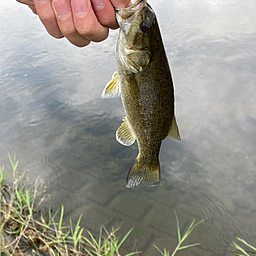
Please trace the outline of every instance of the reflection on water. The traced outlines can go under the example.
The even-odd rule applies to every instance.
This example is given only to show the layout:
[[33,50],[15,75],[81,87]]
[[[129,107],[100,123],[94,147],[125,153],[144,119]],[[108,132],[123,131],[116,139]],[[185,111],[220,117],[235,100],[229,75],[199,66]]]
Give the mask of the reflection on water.
[[[66,209],[66,217],[76,220],[83,213],[82,224],[96,235],[100,225],[122,227],[120,235],[135,227],[123,250],[129,250],[137,239],[137,249],[144,251],[144,255],[157,255],[151,244],[172,250],[177,242],[174,208],[178,214],[183,232],[193,219],[206,219],[188,239],[187,243],[200,242],[202,246],[188,250],[191,255],[231,255],[230,244],[238,236],[255,245],[255,213],[256,179],[255,174],[256,132],[255,49],[256,29],[254,1],[250,0],[245,3],[238,1],[180,1],[154,0],[150,2],[156,11],[174,77],[176,100],[176,114],[183,141],[164,140],[160,155],[162,181],[160,186],[151,188],[143,186],[128,191],[125,187],[126,175],[137,154],[137,146],[124,147],[115,141],[115,131],[120,125],[124,114],[120,99],[101,100],[101,92],[115,70],[114,49],[117,33],[113,31],[107,41],[79,49],[62,40],[56,40],[47,35],[37,18],[24,6],[4,0],[0,1],[0,31],[0,163],[8,166],[7,151],[16,153],[21,169],[30,169],[29,175],[32,179],[39,175],[44,178],[50,194],[48,202],[56,209],[63,204]],[[187,255],[187,251],[181,251],[179,255]]]

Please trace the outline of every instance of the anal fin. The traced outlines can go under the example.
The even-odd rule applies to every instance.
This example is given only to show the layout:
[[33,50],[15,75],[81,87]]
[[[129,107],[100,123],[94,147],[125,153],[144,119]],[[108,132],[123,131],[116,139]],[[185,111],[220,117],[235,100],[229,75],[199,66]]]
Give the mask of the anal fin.
[[130,126],[129,122],[125,116],[123,119],[123,122],[116,132],[116,140],[123,145],[128,146],[132,145],[136,139],[132,129]]
[[120,94],[119,81],[117,76],[117,72],[115,72],[112,77],[112,78],[107,84],[104,89],[102,93],[102,98],[114,98],[120,96]]
[[174,115],[173,114],[173,119],[171,125],[167,136],[165,137],[168,138],[175,138],[173,139],[181,140],[180,136],[179,131],[176,120]]

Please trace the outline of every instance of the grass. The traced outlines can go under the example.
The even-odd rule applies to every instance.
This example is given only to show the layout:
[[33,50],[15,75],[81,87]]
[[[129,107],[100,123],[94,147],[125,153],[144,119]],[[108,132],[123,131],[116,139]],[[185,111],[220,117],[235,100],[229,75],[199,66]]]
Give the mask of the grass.
[[236,253],[235,251],[235,255],[238,256],[245,256],[256,255],[256,248],[251,245],[244,240],[240,238],[237,238],[241,243],[247,247],[247,250],[244,249],[240,246],[234,242],[233,243],[234,246],[237,251]]
[[[62,206],[60,210],[52,214],[51,208],[46,211],[40,210],[44,197],[45,188],[42,179],[38,178],[31,188],[26,177],[26,172],[20,173],[17,172],[18,162],[15,156],[13,158],[8,154],[12,169],[5,171],[3,166],[0,166],[0,193],[1,197],[0,206],[0,217],[1,221],[0,232],[0,246],[1,256],[31,255],[40,255],[43,253],[53,256],[61,255],[69,256],[73,255],[86,256],[120,256],[120,249],[132,231],[127,232],[125,236],[121,239],[116,235],[117,230],[112,229],[109,233],[105,227],[101,227],[99,233],[97,240],[89,230],[85,231],[80,225],[82,214],[75,224],[70,220],[69,225],[63,225],[64,215],[64,207]],[[174,256],[179,250],[186,249],[200,244],[194,244],[182,246],[183,243],[197,225],[199,225],[202,221],[195,224],[195,219],[191,224],[183,236],[181,236],[179,221],[176,212],[175,213],[177,224],[178,244],[171,256]],[[169,256],[169,252],[165,250],[162,252],[158,247],[153,245],[162,256]],[[124,256],[138,255],[141,252],[135,252],[133,247],[130,252]],[[7,175],[12,176],[12,183],[9,187],[6,180]]]
[[[4,172],[4,167],[0,167],[1,196],[0,213],[1,220],[0,235],[1,255],[22,255],[29,252],[39,255],[43,252],[47,252],[50,255],[96,255],[119,256],[119,250],[121,246],[130,234],[131,230],[125,235],[121,241],[116,235],[116,229],[109,233],[104,227],[100,229],[98,242],[88,230],[87,237],[83,235],[84,229],[80,227],[81,215],[76,223],[71,223],[67,226],[63,225],[64,213],[63,205],[58,213],[53,214],[50,208],[46,215],[40,210],[40,206],[44,199],[42,195],[44,191],[43,183],[41,179],[37,179],[33,188],[28,188],[28,182],[25,176],[26,172],[21,174],[17,173],[18,162],[14,155],[13,160],[9,154],[8,154],[12,169],[12,186],[7,186],[5,180],[10,170]],[[136,255],[135,251],[125,256]]]
[[[176,211],[175,214],[177,224],[177,228],[178,244],[175,249],[171,255],[172,256],[173,256],[180,250],[189,248],[195,246],[200,245],[200,243],[191,244],[189,245],[181,246],[182,244],[190,234],[196,226],[197,226],[205,220],[202,220],[195,224],[195,220],[193,220],[189,227],[183,236],[181,236],[180,228],[179,224],[179,220]],[[164,249],[163,253],[158,247],[154,245],[154,246],[161,254],[161,255],[165,256],[169,256],[169,252]]]

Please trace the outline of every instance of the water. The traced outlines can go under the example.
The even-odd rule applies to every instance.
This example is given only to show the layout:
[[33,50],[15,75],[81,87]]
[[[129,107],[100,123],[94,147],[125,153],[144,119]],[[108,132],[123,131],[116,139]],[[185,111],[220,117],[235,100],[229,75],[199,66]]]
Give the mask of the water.
[[67,219],[71,217],[74,221],[83,213],[82,225],[97,236],[100,225],[120,227],[120,236],[134,227],[132,234],[124,245],[123,252],[128,252],[136,240],[137,250],[142,250],[145,255],[158,255],[152,244],[172,251],[177,242],[174,209],[179,217],[183,233],[193,219],[206,221],[193,231],[186,243],[201,242],[200,246],[181,252],[177,255],[232,255],[230,243],[240,237],[255,245],[256,229],[255,209],[256,183],[255,169],[256,165],[256,93],[255,89],[256,73],[256,22],[254,1],[221,1],[217,0],[205,1],[150,1],[157,14],[175,83],[176,115],[183,141],[165,140],[160,153],[162,182],[158,187],[149,188],[144,185],[130,191],[125,188],[126,175],[137,154],[137,146],[125,147],[115,142],[115,133],[124,114],[120,99],[101,99],[101,92],[115,70],[114,47],[118,31],[111,33],[108,40],[79,50],[64,40],[53,39],[45,32],[37,17],[25,6],[6,0],[1,0],[0,5],[0,141],[0,163],[8,167],[7,151],[17,154],[20,170],[28,170],[31,181],[39,175],[43,178],[50,194],[47,202],[56,210],[64,204]]

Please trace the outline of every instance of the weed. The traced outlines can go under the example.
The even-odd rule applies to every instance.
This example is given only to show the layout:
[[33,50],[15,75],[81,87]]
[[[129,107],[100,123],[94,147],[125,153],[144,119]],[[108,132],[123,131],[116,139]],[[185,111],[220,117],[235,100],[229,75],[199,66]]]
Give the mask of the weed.
[[[43,193],[45,192],[42,179],[36,179],[35,184],[31,189],[28,185],[28,179],[26,179],[26,172],[20,173],[17,172],[18,162],[15,156],[13,158],[8,154],[12,169],[12,185],[7,187],[5,180],[10,171],[10,169],[4,173],[4,167],[0,167],[0,193],[1,197],[0,204],[0,217],[1,221],[0,232],[0,240],[1,256],[12,256],[27,254],[31,251],[33,255],[40,255],[44,252],[51,256],[120,256],[120,248],[132,231],[132,229],[127,232],[125,236],[121,239],[116,236],[117,230],[112,229],[110,234],[104,226],[100,228],[99,236],[97,240],[87,229],[87,238],[84,234],[84,228],[80,228],[82,214],[75,225],[70,221],[68,226],[63,226],[64,212],[64,207],[62,206],[59,212],[52,213],[49,208],[47,214],[39,208],[44,199]],[[175,213],[177,224],[178,240],[178,244],[171,256],[175,255],[177,251],[200,244],[193,244],[182,247],[182,244],[196,226],[200,224],[202,221],[195,224],[195,219],[191,224],[185,234],[181,237],[179,222],[176,212]],[[169,256],[169,252],[165,250],[162,253],[156,245],[153,246],[164,256]],[[139,252],[135,252],[132,248],[132,252],[125,255],[126,256],[138,255]],[[58,221],[55,220],[59,216]]]
[[[42,195],[44,192],[43,181],[38,177],[33,188],[28,189],[28,182],[25,176],[26,172],[19,174],[17,171],[18,162],[14,156],[13,158],[8,154],[12,169],[12,186],[5,185],[5,179],[10,170],[4,174],[4,167],[0,167],[0,192],[1,196],[0,207],[0,216],[1,220],[0,233],[0,241],[1,255],[22,255],[31,251],[38,255],[43,252],[47,252],[50,255],[54,256],[59,255],[96,256],[100,255],[113,256],[120,256],[119,250],[121,246],[130,234],[131,229],[120,242],[116,234],[116,229],[109,233],[105,227],[101,228],[98,243],[91,233],[87,231],[89,239],[83,235],[84,229],[80,227],[81,215],[74,226],[70,219],[70,226],[63,226],[64,208],[62,205],[59,218],[59,221],[55,221],[58,215],[58,211],[53,215],[50,208],[46,218],[41,210],[37,210],[44,199]],[[126,255],[127,256],[138,254],[135,251]],[[106,234],[106,239],[103,235],[103,229]]]
[[[175,214],[177,225],[177,230],[178,240],[178,244],[173,252],[171,256],[173,256],[175,255],[177,251],[188,248],[195,246],[200,245],[200,243],[197,243],[184,246],[181,246],[182,244],[185,240],[190,234],[196,226],[203,222],[205,220],[202,220],[195,224],[194,225],[195,221],[194,219],[185,233],[184,236],[181,237],[179,221],[176,211],[175,210]],[[163,252],[155,245],[152,245],[161,253],[161,255],[165,256],[169,256],[169,253],[165,248]]]
[[[239,253],[234,252],[236,253],[234,254],[237,256],[250,256],[249,252],[250,253],[255,255],[256,253],[256,248],[249,244],[244,240],[240,238],[237,238],[237,239],[252,250],[248,251],[244,249],[237,244],[233,242],[233,244],[235,248]],[[239,254],[242,253],[244,254]]]

